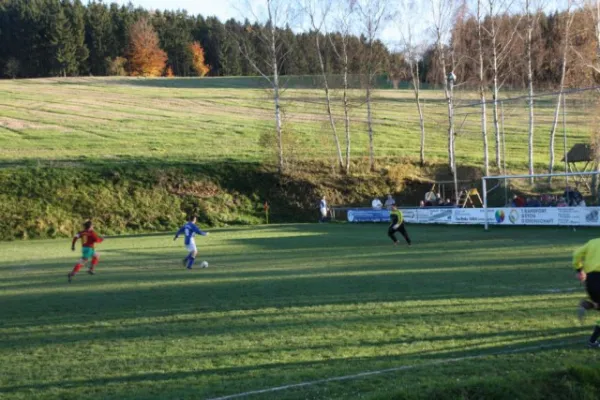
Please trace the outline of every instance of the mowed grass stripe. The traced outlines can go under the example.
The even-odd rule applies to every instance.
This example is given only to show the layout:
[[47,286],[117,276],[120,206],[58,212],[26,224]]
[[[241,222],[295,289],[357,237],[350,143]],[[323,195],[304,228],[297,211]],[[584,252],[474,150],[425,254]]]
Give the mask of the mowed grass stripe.
[[[94,156],[102,159],[125,156],[147,156],[183,160],[195,160],[228,158],[257,161],[271,160],[272,152],[261,145],[260,138],[273,133],[273,106],[268,92],[264,90],[236,88],[206,88],[200,79],[194,89],[160,80],[141,81],[125,79],[83,79],[61,80],[44,79],[29,81],[0,81],[0,92],[5,100],[0,107],[0,124],[22,133],[22,137],[16,138],[8,134],[0,136],[0,156],[6,160],[56,159],[79,156],[90,151],[85,141],[92,141],[96,150]],[[289,89],[282,94],[285,132],[295,155],[305,159],[331,160],[334,154],[321,90]],[[419,153],[420,139],[418,116],[410,90],[384,90],[376,92],[374,105],[375,147],[379,157],[414,157]],[[446,114],[441,91],[423,91],[426,122],[426,155],[430,160],[443,162],[447,156]],[[483,158],[480,119],[477,107],[457,109],[457,158],[461,164],[480,166]],[[510,168],[523,169],[527,161],[527,109],[523,101],[507,104],[505,112],[507,162]],[[568,144],[587,142],[592,131],[595,108],[584,94],[569,97]],[[548,161],[549,132],[553,116],[553,98],[536,104],[535,156],[537,168],[544,168]],[[352,147],[354,156],[359,158],[368,154],[368,138],[366,134],[366,111],[361,90],[352,90]],[[340,92],[333,91],[334,109],[342,132],[342,111],[339,100]],[[457,95],[459,104],[467,104],[477,99],[476,93],[463,92]],[[490,110],[488,131],[492,155],[494,150],[494,132]],[[562,152],[562,131],[557,140],[557,151]],[[520,94],[506,92],[507,97]]]

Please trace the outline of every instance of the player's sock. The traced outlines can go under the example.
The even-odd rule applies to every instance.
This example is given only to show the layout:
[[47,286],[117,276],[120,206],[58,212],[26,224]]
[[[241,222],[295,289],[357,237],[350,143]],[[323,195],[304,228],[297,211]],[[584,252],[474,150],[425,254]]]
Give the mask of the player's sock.
[[73,276],[80,271],[80,270],[83,266],[83,264],[79,263],[75,265],[71,273],[72,277]]
[[600,321],[598,321],[593,333],[591,337],[590,338],[590,343],[595,343],[598,339],[600,336]]
[[100,260],[96,257],[94,257],[93,259],[92,257],[90,271],[92,271],[93,272],[99,261]]
[[190,269],[191,269],[195,261],[195,257],[189,256],[188,262],[187,264],[187,268]]

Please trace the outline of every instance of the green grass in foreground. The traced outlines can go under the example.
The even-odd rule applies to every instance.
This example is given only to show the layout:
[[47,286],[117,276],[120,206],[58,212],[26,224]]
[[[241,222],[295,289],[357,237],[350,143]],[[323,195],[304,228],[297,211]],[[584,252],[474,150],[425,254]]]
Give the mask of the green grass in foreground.
[[[257,396],[266,399],[347,398],[515,398],[513,390],[523,390],[523,398],[533,398],[530,383],[566,368],[598,365],[600,353],[583,348],[592,322],[582,327],[575,322],[574,308],[583,293],[568,266],[571,249],[597,234],[595,230],[539,229],[495,229],[485,235],[480,227],[409,226],[415,246],[394,248],[386,238],[384,225],[290,225],[216,230],[207,238],[199,238],[201,258],[211,262],[209,269],[186,271],[180,265],[184,252],[181,241],[174,244],[169,234],[110,238],[100,246],[103,258],[96,276],[78,275],[73,285],[66,284],[66,275],[79,253],[70,253],[68,241],[0,242],[0,398],[37,399],[209,398],[305,381],[415,364],[420,368],[346,381],[317,385]],[[456,363],[430,366],[436,361],[541,345],[549,348],[461,361]],[[564,385],[578,399],[576,389],[566,381]]]

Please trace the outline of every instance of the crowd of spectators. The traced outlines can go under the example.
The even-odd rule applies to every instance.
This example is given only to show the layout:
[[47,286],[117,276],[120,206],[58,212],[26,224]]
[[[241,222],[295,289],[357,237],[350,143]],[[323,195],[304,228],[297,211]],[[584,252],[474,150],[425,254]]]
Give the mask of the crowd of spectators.
[[574,188],[567,186],[562,196],[547,194],[542,195],[538,197],[533,196],[529,197],[525,197],[518,195],[514,195],[512,201],[506,207],[572,207],[581,206],[585,207],[586,205],[584,198],[577,188]]
[[[547,194],[539,196],[533,196],[525,197],[515,194],[510,202],[505,207],[565,207],[586,206],[585,200],[577,187],[574,188],[567,186],[562,196]],[[454,207],[457,205],[448,198],[444,199],[441,194],[431,191],[426,193],[425,199],[420,201],[419,207]],[[385,202],[382,202],[379,197],[375,197],[372,201],[371,206],[374,210],[390,209],[396,203],[391,194],[388,194]]]
[[420,201],[419,207],[453,207],[456,205],[448,198],[444,200],[440,193],[429,192],[425,194],[425,199]]
[[391,194],[387,194],[387,198],[385,202],[386,203],[382,203],[378,196],[373,199],[373,200],[371,205],[373,209],[378,210],[380,210],[384,208],[388,210],[391,210],[392,206],[396,204],[396,203]]

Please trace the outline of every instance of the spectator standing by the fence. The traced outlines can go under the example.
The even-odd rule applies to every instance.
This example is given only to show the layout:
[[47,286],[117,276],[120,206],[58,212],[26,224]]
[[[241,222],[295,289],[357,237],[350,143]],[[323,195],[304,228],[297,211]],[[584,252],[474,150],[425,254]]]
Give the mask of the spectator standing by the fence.
[[583,201],[585,207],[585,204],[583,196],[580,192],[578,188],[576,187],[573,191],[573,199],[574,203],[573,206],[580,206]]
[[566,186],[565,191],[563,194],[563,198],[564,197],[567,204],[567,206],[576,206],[576,194],[574,190],[573,190],[571,186]]
[[396,205],[396,203],[391,194],[389,194],[388,193],[387,198],[384,204],[386,209],[391,210],[392,208],[392,206]]
[[511,202],[512,207],[525,207],[526,203],[526,200],[522,197],[514,194],[512,204]]
[[542,205],[540,201],[536,197],[532,197],[532,198],[527,199],[527,202],[526,207],[541,207]]
[[320,214],[320,218],[319,222],[322,223],[327,221],[328,212],[328,208],[326,198],[327,197],[323,196],[319,204]]
[[372,208],[376,210],[381,210],[383,206],[383,205],[379,198],[377,196],[372,202]]
[[561,197],[557,202],[556,207],[567,207],[568,205],[567,200],[566,202],[565,198]]

